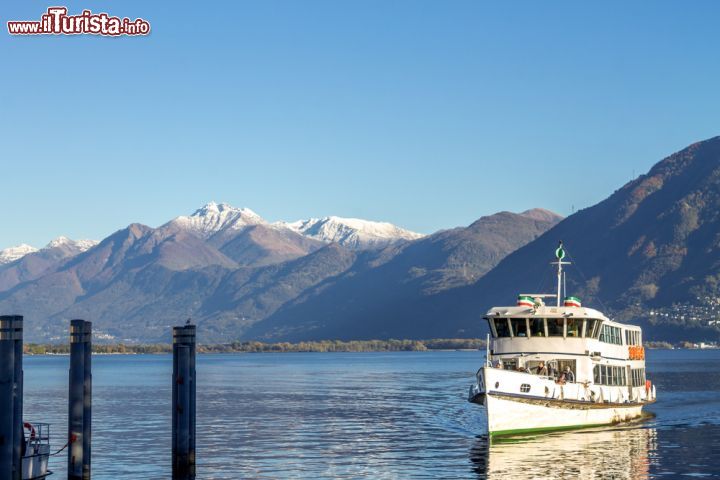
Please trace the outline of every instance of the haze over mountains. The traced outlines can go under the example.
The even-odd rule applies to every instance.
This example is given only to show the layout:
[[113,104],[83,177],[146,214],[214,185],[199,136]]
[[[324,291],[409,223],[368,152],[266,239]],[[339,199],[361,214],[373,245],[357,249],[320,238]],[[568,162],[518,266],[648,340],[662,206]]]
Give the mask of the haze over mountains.
[[167,338],[169,326],[189,316],[202,324],[209,342],[247,338],[247,331],[290,303],[346,281],[352,284],[356,276],[369,279],[375,288],[382,286],[389,292],[397,288],[423,296],[473,282],[513,249],[534,238],[559,220],[559,216],[540,209],[519,214],[503,213],[484,218],[466,228],[459,228],[425,236],[385,223],[335,217],[287,223],[270,224],[251,210],[212,202],[191,215],[178,217],[155,229],[134,223],[96,244],[85,242],[54,242],[44,249],[30,253],[0,266],[0,312],[20,312],[27,317],[26,337],[30,340],[64,339],[67,319],[75,317],[93,319],[97,331],[110,340],[151,341]]
[[540,208],[518,214],[505,212],[483,217],[469,225],[424,236],[390,224],[337,217],[271,224],[249,209],[210,203],[189,216],[181,216],[157,228],[134,223],[96,244],[61,239],[40,250],[25,246],[0,252],[0,312],[25,314],[28,341],[65,340],[68,319],[78,317],[94,321],[95,329],[110,341],[167,341],[171,326],[191,316],[201,326],[205,342],[251,339],[273,340],[476,337],[486,332],[481,316],[492,305],[513,304],[518,293],[554,289],[550,263],[558,240],[563,239],[573,265],[567,270],[568,292],[581,297],[585,305],[598,308],[617,318],[644,324],[646,339],[718,339],[720,326],[720,137],[695,144],[659,162],[647,173],[621,187],[608,198],[565,219]]

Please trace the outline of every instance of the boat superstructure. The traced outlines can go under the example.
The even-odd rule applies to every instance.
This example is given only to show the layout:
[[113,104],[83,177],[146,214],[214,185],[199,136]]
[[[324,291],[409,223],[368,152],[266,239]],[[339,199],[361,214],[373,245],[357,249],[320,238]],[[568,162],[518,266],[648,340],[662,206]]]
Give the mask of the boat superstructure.
[[[557,250],[558,282],[557,294],[520,294],[516,306],[490,308],[485,317],[490,327],[486,363],[477,372],[477,382],[470,388],[469,401],[486,406],[488,434],[503,435],[536,431],[578,428],[615,423],[640,417],[643,406],[655,401],[655,387],[646,379],[644,351],[641,328],[610,320],[598,310],[584,307],[577,297],[566,297],[560,303],[560,295],[565,252],[561,242]],[[555,305],[545,305],[547,298],[556,298]]]

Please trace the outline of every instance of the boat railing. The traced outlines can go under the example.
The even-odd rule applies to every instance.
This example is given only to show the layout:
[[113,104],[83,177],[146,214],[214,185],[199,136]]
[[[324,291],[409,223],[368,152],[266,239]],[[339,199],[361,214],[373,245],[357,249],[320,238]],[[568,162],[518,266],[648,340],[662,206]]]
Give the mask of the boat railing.
[[28,446],[42,445],[50,443],[50,424],[46,423],[29,422],[25,422],[24,425],[25,438]]

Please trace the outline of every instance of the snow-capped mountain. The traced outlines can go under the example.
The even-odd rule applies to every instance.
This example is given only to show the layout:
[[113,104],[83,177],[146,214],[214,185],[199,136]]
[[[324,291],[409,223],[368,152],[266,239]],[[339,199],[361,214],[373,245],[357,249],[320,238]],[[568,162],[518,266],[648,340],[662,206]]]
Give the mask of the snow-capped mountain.
[[253,225],[263,225],[268,223],[263,218],[248,208],[237,208],[225,203],[218,204],[214,202],[210,202],[189,216],[180,216],[170,221],[162,227],[176,227],[190,232],[203,239],[207,239],[220,232],[240,230]]
[[38,249],[32,246],[25,244],[20,245],[0,250],[0,265],[10,263],[18,260],[28,254],[33,253],[38,251]]
[[62,249],[65,257],[73,256],[86,251],[98,244],[100,242],[93,240],[74,240],[61,236],[54,239],[41,249],[38,249],[30,245],[24,244],[2,250],[0,250],[0,265],[8,264],[19,260],[27,255],[46,251],[52,249]]
[[320,218],[314,218],[287,223],[279,222],[275,224],[295,231],[309,237],[326,242],[336,242],[350,249],[359,250],[380,248],[403,241],[415,240],[425,235],[403,229],[387,222],[378,222],[352,218],[345,218],[334,216]]
[[63,236],[59,236],[47,244],[43,249],[62,248],[69,250],[78,254],[86,251],[95,246],[100,242],[86,239],[82,240],[73,240]]

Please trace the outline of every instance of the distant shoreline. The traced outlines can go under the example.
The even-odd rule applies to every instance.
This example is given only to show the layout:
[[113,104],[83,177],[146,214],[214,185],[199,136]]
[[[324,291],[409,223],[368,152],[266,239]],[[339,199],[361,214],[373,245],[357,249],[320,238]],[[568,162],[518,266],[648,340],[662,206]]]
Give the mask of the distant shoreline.
[[[341,353],[445,351],[480,351],[485,349],[485,339],[467,339],[393,340],[367,340],[347,341],[333,340],[290,343],[291,342],[269,343],[251,341],[247,342],[235,342],[224,344],[197,344],[197,352],[201,354],[246,353]],[[101,355],[166,354],[173,352],[171,343],[144,344],[94,344],[93,346],[93,354]],[[25,345],[25,355],[69,355],[69,344],[40,344],[30,343]],[[666,342],[646,342],[645,347],[652,350],[681,349],[714,349],[719,347],[712,345],[702,348],[693,343],[684,341],[673,344]]]
[[[442,339],[420,340],[392,340],[368,340],[346,341],[333,340],[291,343],[287,342],[273,343],[251,342],[235,342],[224,344],[197,344],[197,350],[198,354],[237,353],[325,353],[329,352],[346,353],[412,351],[473,351],[485,349],[485,339]],[[172,343],[154,344],[101,344],[93,343],[93,353],[106,355],[129,354],[163,354],[172,352]],[[30,343],[25,345],[25,353],[29,355],[69,355],[69,344],[38,344]]]

